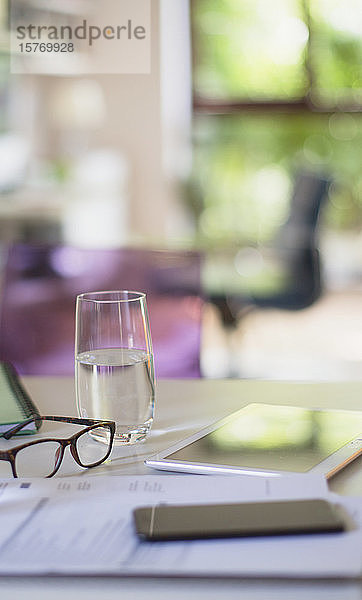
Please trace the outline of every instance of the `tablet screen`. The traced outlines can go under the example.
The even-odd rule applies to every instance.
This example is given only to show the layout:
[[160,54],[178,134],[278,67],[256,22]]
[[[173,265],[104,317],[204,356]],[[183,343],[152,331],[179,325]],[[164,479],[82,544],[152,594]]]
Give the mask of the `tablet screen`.
[[178,462],[233,466],[280,471],[306,472],[318,464],[353,439],[362,435],[362,412],[349,411],[313,410],[296,407],[256,404],[250,404],[226,419],[210,433],[163,458],[163,459]]

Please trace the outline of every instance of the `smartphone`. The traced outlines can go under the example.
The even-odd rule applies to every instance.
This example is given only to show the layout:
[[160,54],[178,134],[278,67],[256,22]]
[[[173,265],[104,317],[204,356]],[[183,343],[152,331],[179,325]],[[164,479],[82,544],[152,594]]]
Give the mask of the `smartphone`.
[[245,503],[216,504],[196,505],[159,505],[136,508],[133,512],[135,527],[138,535],[147,540],[169,540],[238,537],[340,532],[345,530],[345,523],[336,506],[323,499],[300,500]]

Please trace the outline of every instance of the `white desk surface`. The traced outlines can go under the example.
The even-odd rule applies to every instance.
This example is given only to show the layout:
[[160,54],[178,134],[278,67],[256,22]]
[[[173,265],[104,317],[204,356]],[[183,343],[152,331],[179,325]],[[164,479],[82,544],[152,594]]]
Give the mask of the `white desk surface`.
[[[153,473],[142,464],[145,457],[179,440],[251,402],[277,403],[319,408],[361,409],[362,405],[362,382],[334,383],[286,383],[259,381],[225,380],[160,380],[157,385],[156,398],[156,416],[152,432],[146,442],[118,451],[116,459],[109,465],[81,472],[87,475],[107,474],[111,475]],[[129,578],[25,577],[2,577],[0,581],[0,593],[1,597],[24,598],[28,600],[59,599],[65,596],[87,600],[112,598],[157,600],[186,598],[190,600],[197,599],[243,598],[263,600],[306,599],[327,599],[341,598],[345,600],[362,598],[362,582],[316,582],[240,580]],[[74,379],[66,377],[27,377],[22,380],[43,414],[76,415]],[[362,457],[330,481],[330,488],[335,492],[352,495],[362,495]],[[58,476],[68,476],[80,472],[73,468],[73,461],[65,461]]]

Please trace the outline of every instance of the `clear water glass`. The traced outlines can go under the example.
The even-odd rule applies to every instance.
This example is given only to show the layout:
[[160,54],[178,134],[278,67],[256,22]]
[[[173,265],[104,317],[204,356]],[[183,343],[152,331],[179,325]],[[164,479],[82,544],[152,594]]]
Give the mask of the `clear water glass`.
[[77,296],[76,311],[75,364],[76,391],[77,405],[79,416],[86,418],[114,420],[116,423],[115,444],[130,444],[143,440],[149,432],[153,421],[155,396],[154,366],[152,345],[146,298],[144,293],[132,291],[105,291],[86,293]]

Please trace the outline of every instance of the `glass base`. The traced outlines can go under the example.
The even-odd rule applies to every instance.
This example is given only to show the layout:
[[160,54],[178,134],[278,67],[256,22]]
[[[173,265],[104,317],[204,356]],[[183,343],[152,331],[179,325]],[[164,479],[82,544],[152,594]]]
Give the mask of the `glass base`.
[[144,440],[149,432],[149,429],[146,433],[141,431],[137,432],[131,431],[133,432],[127,432],[115,434],[114,439],[114,445],[130,445]]
[[[116,431],[113,442],[114,445],[130,445],[144,440],[149,433],[152,425],[152,421],[141,425],[128,426],[116,425]],[[104,437],[95,433],[91,432],[92,437],[97,440],[102,442],[106,441]]]

